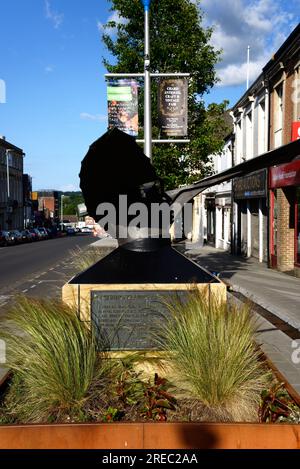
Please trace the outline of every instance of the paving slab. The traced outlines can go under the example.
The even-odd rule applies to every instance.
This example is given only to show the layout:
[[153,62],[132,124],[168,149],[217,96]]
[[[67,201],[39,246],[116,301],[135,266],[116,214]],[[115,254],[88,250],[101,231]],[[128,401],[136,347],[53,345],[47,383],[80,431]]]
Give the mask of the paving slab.
[[295,328],[300,330],[300,279],[268,268],[265,263],[260,263],[254,258],[247,259],[240,256],[234,256],[222,250],[210,246],[198,247],[193,248],[191,242],[187,246],[183,245],[178,246],[179,250],[184,251],[186,255],[210,271],[218,274],[219,278],[231,286],[233,290],[239,292],[264,308],[277,316]]
[[[200,265],[216,275],[230,286],[231,291],[240,293],[295,328],[300,330],[300,279],[291,276],[268,268],[266,264],[260,263],[254,259],[248,259],[231,255],[227,252],[208,246],[200,247],[189,243],[177,245],[178,249]],[[265,354],[275,366],[283,377],[300,397],[300,339],[294,340],[279,326],[273,324],[257,312],[253,311],[257,326],[256,340]],[[242,302],[228,291],[228,300],[237,303]]]

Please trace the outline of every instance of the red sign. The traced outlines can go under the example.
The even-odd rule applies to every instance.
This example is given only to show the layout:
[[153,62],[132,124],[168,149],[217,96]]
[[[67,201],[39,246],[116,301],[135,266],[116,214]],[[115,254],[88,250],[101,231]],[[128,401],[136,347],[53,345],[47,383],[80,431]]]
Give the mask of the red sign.
[[270,168],[270,188],[275,188],[300,185],[300,160],[298,160],[293,162],[285,164],[279,165],[280,166]]
[[300,139],[300,123],[299,121],[297,122],[293,122],[292,125],[292,139],[290,140],[294,141]]

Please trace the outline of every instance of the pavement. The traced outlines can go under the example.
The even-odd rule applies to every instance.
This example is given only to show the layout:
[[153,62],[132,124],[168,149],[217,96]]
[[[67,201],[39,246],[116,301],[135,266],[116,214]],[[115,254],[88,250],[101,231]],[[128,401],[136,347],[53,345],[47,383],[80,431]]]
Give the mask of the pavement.
[[[300,279],[268,268],[265,263],[260,263],[252,258],[248,259],[238,256],[234,256],[229,253],[210,246],[200,247],[191,243],[181,243],[175,247],[192,260],[216,275],[229,286],[228,299],[232,301],[238,301],[234,294],[238,292],[266,311],[276,318],[271,321],[261,315],[260,310],[255,308],[253,313],[258,322],[257,340],[264,352],[280,373],[285,381],[289,383],[300,398]],[[278,317],[282,321],[275,321]]]

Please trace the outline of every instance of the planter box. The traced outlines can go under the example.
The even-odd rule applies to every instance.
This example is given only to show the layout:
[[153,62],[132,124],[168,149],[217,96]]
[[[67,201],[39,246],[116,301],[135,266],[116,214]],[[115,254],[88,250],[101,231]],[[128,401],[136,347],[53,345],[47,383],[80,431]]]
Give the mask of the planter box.
[[238,423],[234,424],[214,423],[114,423],[110,424],[67,424],[33,425],[0,426],[0,449],[300,449],[300,425],[280,424],[264,424]]

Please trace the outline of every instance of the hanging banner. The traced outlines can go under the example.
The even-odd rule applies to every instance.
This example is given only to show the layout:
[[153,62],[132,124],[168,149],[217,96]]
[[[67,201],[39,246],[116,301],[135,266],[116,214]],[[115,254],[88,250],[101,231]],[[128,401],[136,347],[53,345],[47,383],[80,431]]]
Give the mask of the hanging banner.
[[187,115],[188,107],[187,103],[188,87],[188,83],[186,79],[164,79],[160,81],[158,92],[158,102],[159,124],[162,134],[166,136],[173,136],[180,137],[187,136],[187,129],[188,119]]
[[136,136],[138,135],[138,83],[134,80],[127,80],[124,79],[120,80],[110,81],[107,87],[108,111],[108,128],[116,127],[129,135]]

